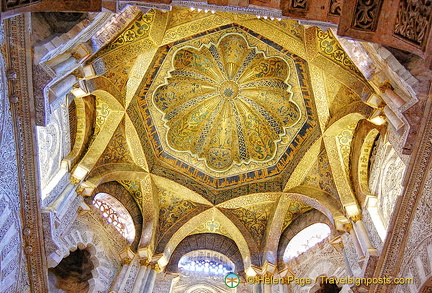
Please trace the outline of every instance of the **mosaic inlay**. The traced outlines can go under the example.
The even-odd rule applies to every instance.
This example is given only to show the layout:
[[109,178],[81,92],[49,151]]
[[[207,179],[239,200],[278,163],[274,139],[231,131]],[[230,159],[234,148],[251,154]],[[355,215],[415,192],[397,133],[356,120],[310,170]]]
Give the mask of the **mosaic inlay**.
[[280,173],[299,149],[302,143],[311,133],[315,125],[313,118],[315,112],[312,106],[311,95],[306,62],[277,44],[245,28],[232,24],[169,44],[161,47],[152,65],[153,69],[144,79],[141,85],[138,100],[151,137],[156,155],[161,159],[187,170],[196,178],[217,188],[231,186],[221,182],[226,179],[233,184],[259,179],[261,175],[266,178]]

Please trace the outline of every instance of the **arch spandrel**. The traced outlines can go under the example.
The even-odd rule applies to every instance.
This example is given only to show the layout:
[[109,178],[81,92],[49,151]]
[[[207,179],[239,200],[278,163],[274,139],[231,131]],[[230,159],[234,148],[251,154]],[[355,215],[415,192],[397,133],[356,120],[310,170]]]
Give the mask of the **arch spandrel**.
[[205,211],[211,209],[211,205],[203,204],[194,201],[183,194],[165,187],[156,185],[158,196],[158,204],[159,210],[156,243],[157,241],[156,252],[158,253],[162,252],[164,248],[174,234],[192,219],[193,219]]
[[201,195],[178,183],[164,177],[159,176],[154,174],[151,174],[152,181],[153,181],[155,185],[160,186],[181,198],[187,199],[192,201],[195,202],[205,205],[213,206],[213,204]]
[[365,102],[373,92],[373,90],[355,64],[348,55],[330,30],[324,31],[316,27],[311,27],[306,30],[308,56],[307,60],[312,64],[315,65],[325,71],[327,75],[332,75],[359,95]]
[[124,112],[125,108],[125,104],[124,102],[123,95],[117,88],[113,86],[108,78],[104,77],[97,77],[86,81],[86,85],[92,95],[104,102],[108,104],[110,109],[115,112],[116,111],[120,111]]

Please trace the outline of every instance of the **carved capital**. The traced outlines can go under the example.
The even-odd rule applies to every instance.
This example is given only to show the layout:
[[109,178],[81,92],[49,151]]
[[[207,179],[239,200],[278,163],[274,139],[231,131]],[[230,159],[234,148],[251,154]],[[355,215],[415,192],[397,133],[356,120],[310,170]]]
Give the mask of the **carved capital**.
[[356,222],[362,220],[362,215],[360,214],[356,214],[358,215],[354,215],[349,218],[354,222]]
[[[79,184],[81,180],[76,178],[77,177],[71,176],[70,179],[71,184],[76,185],[78,185]],[[82,188],[84,187],[79,186],[77,189],[78,194],[79,193],[79,189],[80,187]]]
[[139,261],[141,266],[148,266],[150,265],[150,261],[149,260],[145,258],[146,259],[140,259]]
[[157,272],[155,273],[159,273],[163,270],[157,262],[155,263],[151,263],[151,269],[155,271]]
[[123,258],[121,261],[121,264],[124,265],[130,265],[132,261],[132,259],[128,257],[125,257],[127,258]]
[[344,223],[343,228],[344,231],[348,233],[349,233],[353,230],[353,226],[352,223]]

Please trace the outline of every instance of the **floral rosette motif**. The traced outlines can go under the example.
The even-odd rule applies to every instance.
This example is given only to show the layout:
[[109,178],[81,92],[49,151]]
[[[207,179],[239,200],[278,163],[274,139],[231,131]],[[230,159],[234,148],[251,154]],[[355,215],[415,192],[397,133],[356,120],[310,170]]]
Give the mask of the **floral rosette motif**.
[[162,113],[165,124],[168,129],[167,141],[171,148],[183,152],[188,152],[201,159],[205,159],[207,166],[216,171],[228,170],[233,164],[246,164],[251,161],[266,162],[274,157],[277,147],[277,143],[286,132],[286,129],[296,124],[300,118],[300,109],[291,99],[290,87],[286,82],[289,75],[289,65],[280,57],[266,57],[264,53],[249,45],[243,36],[236,34],[228,34],[221,38],[217,44],[204,45],[199,48],[185,47],[178,50],[173,57],[173,67],[165,83],[157,88],[153,95],[153,102]]

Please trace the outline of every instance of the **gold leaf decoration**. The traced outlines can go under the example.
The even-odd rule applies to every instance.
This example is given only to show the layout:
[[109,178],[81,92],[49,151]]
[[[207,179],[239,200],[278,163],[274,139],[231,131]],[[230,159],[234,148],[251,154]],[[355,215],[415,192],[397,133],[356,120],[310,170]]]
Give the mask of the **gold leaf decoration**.
[[111,163],[133,163],[133,160],[129,150],[127,142],[124,133],[124,125],[120,124],[107,146],[103,154],[97,163],[101,165]]
[[141,39],[148,37],[150,28],[153,21],[155,17],[156,13],[154,10],[151,10],[145,14],[141,14],[137,19],[133,21],[129,27],[119,36],[106,47],[100,51],[98,55],[102,55],[107,52],[129,44]]
[[297,123],[300,117],[299,107],[290,100],[292,95],[290,87],[286,82],[289,74],[289,65],[280,57],[267,57],[264,53],[248,45],[246,39],[238,34],[228,34],[220,39],[218,44],[211,43],[198,49],[189,47],[177,51],[173,59],[173,68],[169,73],[166,84],[160,85],[154,94],[153,100],[158,109],[164,113],[165,125],[168,129],[167,139],[170,146],[179,152],[189,152],[195,156],[205,160],[208,167],[217,171],[228,170],[233,164],[240,165],[251,161],[266,162],[273,158],[277,147],[276,143],[287,133],[287,129]]
[[336,198],[338,198],[337,190],[333,180],[333,177],[326,151],[325,152],[325,148],[318,156],[313,166],[304,180],[302,185],[308,185],[322,190],[332,195]]
[[337,40],[330,31],[323,31],[318,28],[317,34],[319,45],[319,49],[322,54],[328,58],[332,60],[343,67],[357,74],[358,75],[363,76],[359,70],[349,57],[345,52],[342,47]]
[[138,204],[138,205],[141,211],[143,207],[142,206],[143,199],[139,182],[127,180],[119,180],[118,182],[129,192]]
[[258,205],[250,206],[246,208],[242,208],[230,209],[228,211],[237,217],[249,231],[256,242],[260,245],[265,239],[267,225],[275,203],[265,203]]
[[159,225],[158,227],[159,231],[167,231],[171,227],[178,221],[184,217],[190,212],[196,208],[197,204],[189,200],[183,199],[176,196],[167,190],[165,189],[159,188],[159,208],[160,206],[159,215]]
[[287,212],[285,215],[284,222],[282,227],[282,231],[284,231],[291,223],[296,218],[303,213],[312,209],[311,207],[300,202],[296,201],[291,201]]
[[227,230],[217,221],[213,219],[203,223],[200,225],[190,233],[190,235],[194,234],[205,233],[214,233],[223,235],[229,237],[227,238],[231,238],[231,236]]

